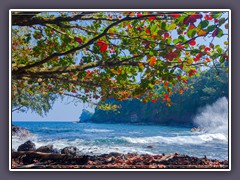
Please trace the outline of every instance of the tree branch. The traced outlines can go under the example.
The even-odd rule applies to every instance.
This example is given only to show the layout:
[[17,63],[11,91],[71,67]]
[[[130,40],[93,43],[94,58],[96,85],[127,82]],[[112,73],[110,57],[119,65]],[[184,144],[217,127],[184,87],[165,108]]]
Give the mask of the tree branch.
[[13,70],[13,74],[17,74],[22,72],[26,70],[27,69],[42,65],[43,64],[56,57],[57,57],[73,53],[86,47],[92,44],[96,41],[102,37],[106,35],[107,31],[112,27],[116,25],[122,23],[120,22],[128,21],[128,17],[126,17],[109,25],[102,33],[90,40],[86,43],[80,46],[74,48],[62,53],[54,53],[46,58],[42,60],[29,65],[27,65],[18,69],[14,71]]
[[[39,25],[52,24],[58,24],[62,22],[69,22],[79,20],[83,20],[87,21],[92,20],[99,20],[112,21],[112,22],[120,20],[117,18],[100,18],[85,16],[88,13],[82,13],[77,15],[65,17],[60,16],[60,17],[49,18],[43,17],[32,17],[30,18],[26,21],[20,21],[19,19],[15,18],[12,19],[12,25],[23,26]],[[143,15],[139,17],[128,17],[127,16],[128,20],[142,19],[148,18],[153,16],[157,16],[173,14],[182,14],[185,12],[180,12],[162,12],[155,14]]]

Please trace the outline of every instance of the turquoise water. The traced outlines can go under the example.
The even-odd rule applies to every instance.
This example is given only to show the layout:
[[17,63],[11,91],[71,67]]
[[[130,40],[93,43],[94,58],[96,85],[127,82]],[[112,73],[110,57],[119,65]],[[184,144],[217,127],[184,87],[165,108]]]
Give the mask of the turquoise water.
[[[209,131],[205,132],[191,132],[190,128],[149,125],[138,125],[116,124],[101,124],[87,123],[65,122],[13,122],[13,124],[26,128],[31,131],[34,135],[31,139],[36,145],[38,147],[43,145],[52,144],[57,148],[63,148],[72,145],[78,147],[79,153],[96,155],[113,152],[127,153],[132,152],[136,152],[140,154],[156,154],[177,152],[181,154],[186,154],[201,157],[205,155],[209,158],[224,160],[228,160],[228,138],[227,134],[220,131],[218,132],[214,131],[214,132]],[[13,138],[12,141],[12,147],[16,149],[22,143],[27,139],[21,140]],[[147,148],[151,145],[154,148]]]

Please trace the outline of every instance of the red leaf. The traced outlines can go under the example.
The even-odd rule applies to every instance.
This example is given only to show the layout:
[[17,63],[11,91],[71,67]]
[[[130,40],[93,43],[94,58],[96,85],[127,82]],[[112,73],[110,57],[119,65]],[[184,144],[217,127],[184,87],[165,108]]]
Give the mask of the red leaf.
[[148,18],[150,21],[157,19],[156,18],[156,16],[152,16]]
[[137,17],[141,17],[143,15],[141,13],[137,13]]
[[206,52],[211,50],[210,49],[209,47],[205,47],[204,51]]
[[197,57],[193,59],[195,62],[199,61],[199,58]]
[[156,103],[157,99],[153,99],[152,102],[155,103]]
[[146,29],[146,33],[149,34],[150,34],[150,30],[148,29]]
[[199,59],[203,56],[202,55],[201,53],[198,53],[196,57]]
[[107,50],[108,46],[109,45],[105,44],[101,46],[100,50],[101,52],[105,52]]
[[196,45],[196,43],[195,39],[192,40],[187,43],[192,46]]
[[211,15],[205,15],[204,18],[206,20],[212,20],[213,19]]
[[103,40],[99,40],[97,43],[97,44],[100,48],[101,53],[102,52],[105,52],[107,50],[108,46],[108,44],[105,44],[107,43]]
[[168,38],[169,37],[169,33],[164,33],[164,39]]
[[212,34],[212,37],[214,37],[218,35],[219,29],[217,27]]
[[184,45],[182,45],[179,43],[176,45],[178,49],[184,49]]
[[74,40],[78,42],[78,43],[82,43],[82,39],[78,37],[74,37]]
[[177,18],[181,15],[179,14],[170,14],[170,16],[174,18]]
[[72,93],[76,93],[76,90],[74,89],[71,90]]
[[164,83],[164,87],[167,87],[168,86],[168,82],[167,81]]
[[207,56],[206,61],[210,62],[210,60]]
[[195,26],[194,24],[190,24],[189,28],[187,29],[190,30],[196,27]]

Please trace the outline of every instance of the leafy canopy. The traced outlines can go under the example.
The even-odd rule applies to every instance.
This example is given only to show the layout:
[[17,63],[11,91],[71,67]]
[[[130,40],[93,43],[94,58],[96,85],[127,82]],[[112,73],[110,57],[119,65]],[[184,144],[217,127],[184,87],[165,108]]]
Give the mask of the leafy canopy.
[[[12,59],[12,100],[19,106],[23,105],[22,102],[30,97],[45,97],[50,94],[57,94],[71,96],[79,99],[84,102],[95,102],[109,98],[114,98],[118,100],[124,100],[130,98],[140,99],[144,102],[163,100],[167,106],[171,106],[171,96],[174,90],[182,93],[189,78],[198,74],[203,67],[221,68],[217,64],[223,67],[228,60],[228,17],[227,12],[104,12],[87,12],[12,12],[12,45],[11,49]],[[218,44],[218,39],[225,41],[223,47]],[[161,87],[161,93],[157,90],[156,86]]]

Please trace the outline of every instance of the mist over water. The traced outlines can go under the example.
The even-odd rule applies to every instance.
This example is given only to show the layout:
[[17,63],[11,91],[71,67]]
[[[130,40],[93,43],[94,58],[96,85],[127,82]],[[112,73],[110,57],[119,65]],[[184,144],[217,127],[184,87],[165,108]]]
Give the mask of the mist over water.
[[218,133],[222,134],[227,137],[228,137],[228,101],[226,97],[221,97],[223,98],[219,98],[216,102],[211,105],[208,105],[201,109],[199,113],[195,116],[194,121],[197,127],[201,128],[204,132],[209,133]]

